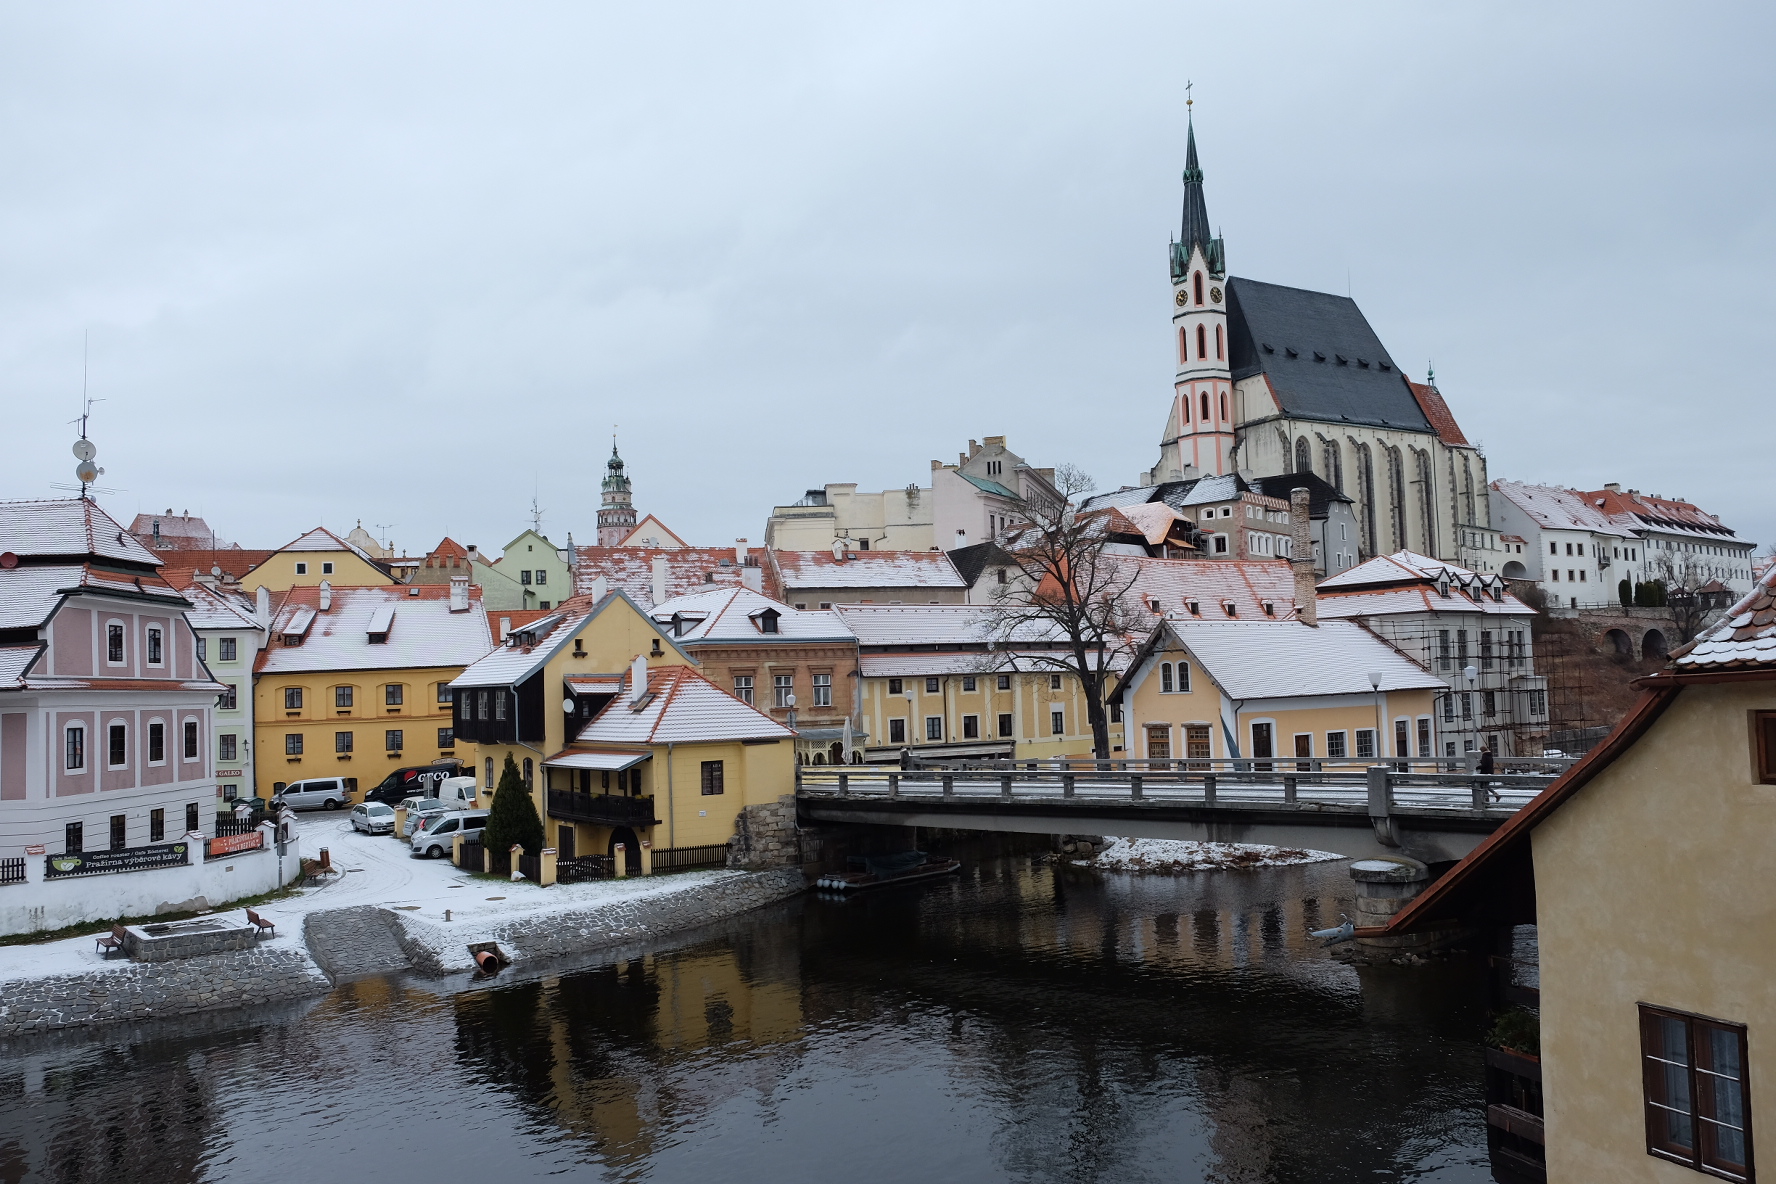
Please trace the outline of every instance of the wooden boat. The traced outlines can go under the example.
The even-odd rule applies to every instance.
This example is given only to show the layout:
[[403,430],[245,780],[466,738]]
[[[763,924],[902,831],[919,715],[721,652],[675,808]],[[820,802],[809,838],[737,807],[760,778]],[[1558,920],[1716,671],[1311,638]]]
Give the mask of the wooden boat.
[[915,851],[879,856],[849,857],[847,872],[822,875],[814,885],[819,889],[846,893],[893,885],[899,885],[945,877],[957,873],[961,867],[960,861]]

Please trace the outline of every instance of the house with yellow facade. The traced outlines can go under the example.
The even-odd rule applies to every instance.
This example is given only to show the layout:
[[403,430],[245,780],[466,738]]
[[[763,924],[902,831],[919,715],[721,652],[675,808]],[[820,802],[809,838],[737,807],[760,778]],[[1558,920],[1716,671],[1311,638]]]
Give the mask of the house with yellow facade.
[[1540,1044],[1522,1067],[1539,1085],[1523,1102],[1495,1102],[1486,1115],[1494,1162],[1529,1178],[1543,1163],[1549,1184],[1602,1180],[1628,1184],[1680,1184],[1706,1177],[1742,1182],[1755,1178],[1755,1136],[1770,1127],[1776,1083],[1776,713],[1776,567],[1697,641],[1674,652],[1668,669],[1638,682],[1643,695],[1611,735],[1392,919],[1381,935],[1458,924],[1533,951]]
[[250,590],[263,586],[275,594],[297,587],[317,587],[324,581],[335,588],[389,585],[398,582],[390,567],[360,548],[321,527],[317,527],[268,555],[241,578],[242,587]]
[[476,770],[490,789],[510,755],[530,789],[549,841],[562,858],[613,854],[620,843],[631,871],[723,861],[719,848],[736,833],[738,814],[748,806],[774,803],[794,790],[794,732],[706,679],[666,627],[654,621],[623,592],[609,592],[597,601],[576,597],[545,618],[514,626],[501,646],[453,680],[455,723],[460,739],[474,742]]
[[1433,757],[1436,751],[1434,702],[1443,683],[1363,628],[1340,620],[1311,625],[1301,620],[1203,620],[1186,613],[1168,615],[1151,631],[1110,700],[1121,705],[1123,725],[1133,740],[1129,755],[1145,759],[1263,759],[1282,756],[1368,763],[1386,756]]
[[447,587],[396,586],[338,587],[327,583],[289,588],[273,600],[269,638],[254,667],[255,775],[259,794],[266,797],[291,781],[338,775],[366,790],[399,768],[457,756],[450,682],[492,646],[487,617],[475,590],[464,578]]

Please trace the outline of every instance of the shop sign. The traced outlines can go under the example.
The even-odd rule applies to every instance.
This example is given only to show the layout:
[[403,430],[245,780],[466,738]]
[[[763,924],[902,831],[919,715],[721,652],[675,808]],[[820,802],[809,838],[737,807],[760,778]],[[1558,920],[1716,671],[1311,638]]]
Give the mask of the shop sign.
[[218,837],[207,841],[207,858],[214,858],[239,852],[259,849],[263,844],[263,833],[256,829],[245,833]]
[[179,842],[115,851],[85,852],[46,857],[46,878],[56,878],[66,876],[147,870],[187,864],[188,843]]

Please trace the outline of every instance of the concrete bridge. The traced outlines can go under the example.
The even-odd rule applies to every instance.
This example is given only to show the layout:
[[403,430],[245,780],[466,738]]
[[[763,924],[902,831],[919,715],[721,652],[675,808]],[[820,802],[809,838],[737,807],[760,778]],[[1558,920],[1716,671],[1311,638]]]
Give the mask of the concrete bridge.
[[1409,761],[1364,765],[1317,760],[1065,760],[1006,762],[920,762],[912,769],[877,766],[808,766],[797,769],[799,815],[807,822],[929,827],[1046,834],[1081,834],[1274,845],[1330,851],[1353,859],[1404,856],[1429,864],[1459,860],[1535,795],[1570,761],[1499,761],[1500,771],[1484,776],[1462,769],[1461,762]]

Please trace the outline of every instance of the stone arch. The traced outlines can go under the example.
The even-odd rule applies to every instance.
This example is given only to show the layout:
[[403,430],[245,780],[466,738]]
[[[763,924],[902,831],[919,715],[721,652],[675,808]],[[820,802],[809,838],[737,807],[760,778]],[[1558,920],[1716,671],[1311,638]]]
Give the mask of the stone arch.
[[1344,492],[1344,482],[1341,450],[1337,440],[1322,437],[1325,473],[1327,481],[1340,492]]
[[1668,656],[1669,650],[1668,641],[1663,631],[1655,628],[1648,630],[1642,639],[1641,646],[1642,658],[1646,660],[1662,659]]
[[627,827],[613,828],[607,844],[607,856],[614,859],[618,844],[624,845],[625,874],[638,877],[642,871],[640,843],[635,831]]
[[1632,657],[1634,647],[1631,639],[1625,631],[1619,628],[1610,628],[1604,635],[1604,640],[1607,644],[1607,651],[1622,657]]
[[1527,579],[1527,570],[1521,561],[1511,560],[1506,563],[1501,570],[1501,575],[1507,579]]

